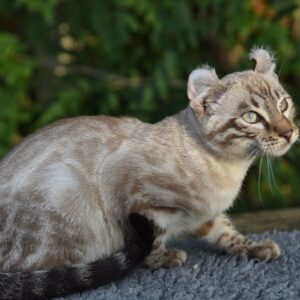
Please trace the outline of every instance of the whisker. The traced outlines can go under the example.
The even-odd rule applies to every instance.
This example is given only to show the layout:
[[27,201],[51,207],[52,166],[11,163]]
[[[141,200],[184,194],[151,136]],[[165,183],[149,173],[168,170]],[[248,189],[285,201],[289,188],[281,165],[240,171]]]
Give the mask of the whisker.
[[260,149],[255,149],[251,151],[249,155],[245,158],[246,161],[250,160],[250,161],[258,154],[259,150]]
[[263,203],[261,195],[261,175],[262,167],[263,155],[260,160],[259,169],[258,184],[258,193],[260,201]]
[[270,162],[268,154],[266,157],[267,161],[267,166],[268,176],[268,180],[269,186],[271,190],[271,191],[274,195],[273,187],[271,183],[270,167]]
[[220,136],[215,138],[211,141],[210,142],[211,145],[215,145],[224,138],[222,137],[224,136]]
[[276,180],[273,168],[271,159],[270,158],[270,163],[271,177],[275,186],[276,190],[280,193],[280,195],[284,197],[284,196],[281,192]]
[[222,138],[218,136],[218,137],[215,138],[210,141],[210,143],[214,144],[215,143],[221,139]]

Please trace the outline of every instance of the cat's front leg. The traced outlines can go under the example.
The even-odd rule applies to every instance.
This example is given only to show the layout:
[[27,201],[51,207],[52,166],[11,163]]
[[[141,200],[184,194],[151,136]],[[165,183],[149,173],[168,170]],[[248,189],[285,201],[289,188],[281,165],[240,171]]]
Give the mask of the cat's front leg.
[[169,249],[165,247],[166,234],[164,230],[157,228],[157,232],[159,232],[155,239],[151,253],[146,257],[145,261],[145,265],[153,269],[157,269],[162,267],[165,268],[177,267],[182,266],[185,262],[187,258],[187,253],[183,250],[172,248]]
[[[171,248],[170,249],[166,247],[166,241],[174,234],[174,230],[176,231],[180,231],[180,226],[175,230],[176,226],[176,220],[182,218],[182,213],[179,209],[170,207],[149,206],[138,210],[140,214],[143,214],[154,221],[154,227],[155,241],[154,241],[151,253],[146,257],[145,262],[146,266],[152,269],[177,267],[182,266],[185,262],[187,258],[187,253],[183,250]],[[168,229],[173,228],[172,234]]]
[[213,220],[207,222],[197,227],[197,229],[193,232],[197,237],[206,239],[207,241],[215,244],[226,251],[228,253],[232,255],[242,256],[251,258],[255,258],[260,260],[269,261],[276,259],[280,256],[280,249],[277,243],[269,239],[265,240],[258,241],[254,241],[246,237],[237,231],[228,217],[224,214],[220,214]]

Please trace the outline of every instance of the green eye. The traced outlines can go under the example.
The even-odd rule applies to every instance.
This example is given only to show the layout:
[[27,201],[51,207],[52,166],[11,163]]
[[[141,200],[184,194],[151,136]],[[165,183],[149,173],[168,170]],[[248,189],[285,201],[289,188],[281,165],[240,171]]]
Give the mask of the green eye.
[[242,115],[243,120],[247,122],[252,124],[258,122],[259,118],[258,114],[254,112],[250,111],[251,112],[247,112]]
[[280,104],[279,107],[280,111],[282,112],[286,111],[288,107],[288,103],[286,99],[283,99]]

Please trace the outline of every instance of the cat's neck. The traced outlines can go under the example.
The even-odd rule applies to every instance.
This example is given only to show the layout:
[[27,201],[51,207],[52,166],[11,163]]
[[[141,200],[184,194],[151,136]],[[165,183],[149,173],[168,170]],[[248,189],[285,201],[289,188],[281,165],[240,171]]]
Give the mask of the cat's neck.
[[188,107],[186,109],[171,117],[171,120],[165,120],[166,123],[172,122],[176,123],[178,137],[176,141],[180,141],[180,146],[179,146],[182,156],[191,169],[198,170],[203,167],[203,164],[210,165],[216,170],[222,169],[224,173],[228,172],[228,175],[235,173],[237,181],[242,180],[253,162],[253,160],[230,157],[228,157],[217,152],[210,148],[204,133],[203,132],[201,126],[193,110]]
[[203,150],[212,154],[216,156],[219,156],[219,152],[218,154],[213,148],[211,148],[203,131],[201,122],[198,118],[194,111],[192,110],[190,106],[187,107],[187,108],[180,112],[176,115],[178,122],[182,128],[182,131],[185,137],[187,137],[190,141],[191,143],[196,145]]

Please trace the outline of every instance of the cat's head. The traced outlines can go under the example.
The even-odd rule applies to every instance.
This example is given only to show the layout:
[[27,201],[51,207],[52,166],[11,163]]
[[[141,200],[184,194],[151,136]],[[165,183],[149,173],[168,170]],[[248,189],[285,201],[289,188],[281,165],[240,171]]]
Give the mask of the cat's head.
[[244,158],[258,152],[273,156],[282,156],[298,138],[298,129],[294,123],[295,109],[291,96],[282,87],[275,72],[275,59],[266,49],[253,49],[250,54],[250,58],[256,61],[255,69],[233,73],[219,79],[214,69],[207,66],[200,67],[190,74],[188,82],[188,95],[191,107],[196,115],[207,143],[212,149],[227,156]]

